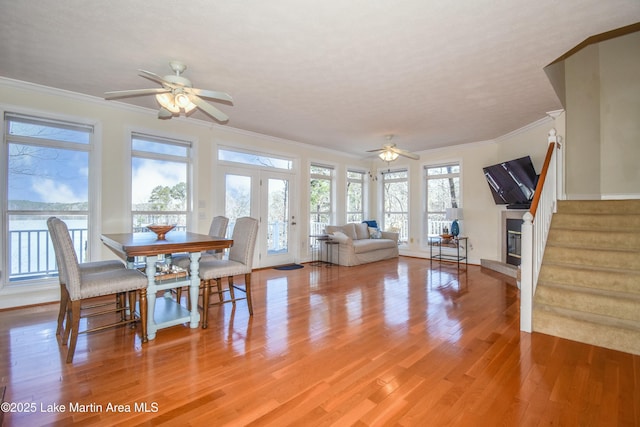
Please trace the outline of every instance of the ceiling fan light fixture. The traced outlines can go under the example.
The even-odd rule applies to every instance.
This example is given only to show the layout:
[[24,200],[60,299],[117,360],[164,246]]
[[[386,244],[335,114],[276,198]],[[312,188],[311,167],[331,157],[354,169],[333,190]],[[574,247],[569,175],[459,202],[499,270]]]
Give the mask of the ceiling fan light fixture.
[[186,114],[198,107],[190,100],[187,94],[181,93],[174,95],[171,93],[164,93],[160,94],[156,94],[156,98],[160,105],[169,111],[176,114],[180,114],[181,110],[184,110]]
[[384,161],[386,162],[390,162],[396,160],[399,156],[397,153],[389,149],[384,150],[379,153],[379,158]]
[[156,97],[157,100],[160,105],[169,111],[173,113],[180,113],[180,107],[176,103],[173,94],[169,93],[164,93],[160,94],[157,94]]

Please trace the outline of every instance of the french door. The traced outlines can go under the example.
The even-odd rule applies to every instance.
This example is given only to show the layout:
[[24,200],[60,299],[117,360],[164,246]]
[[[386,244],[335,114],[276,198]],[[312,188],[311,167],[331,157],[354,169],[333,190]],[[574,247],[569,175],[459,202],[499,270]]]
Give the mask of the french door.
[[259,227],[254,258],[254,267],[259,268],[277,265],[293,263],[295,256],[291,246],[292,234],[295,230],[295,216],[291,211],[293,190],[292,192],[293,175],[275,171],[244,168],[220,167],[220,182],[224,183],[223,199],[221,202],[224,206],[224,215],[229,218],[229,228],[227,236],[231,236],[236,219],[243,216],[250,216],[259,219]]

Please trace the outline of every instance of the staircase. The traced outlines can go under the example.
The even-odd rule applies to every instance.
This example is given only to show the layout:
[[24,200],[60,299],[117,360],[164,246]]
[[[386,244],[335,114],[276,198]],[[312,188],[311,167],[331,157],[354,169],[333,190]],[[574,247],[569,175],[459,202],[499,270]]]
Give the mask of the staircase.
[[611,200],[607,201],[559,201],[557,212],[553,216],[534,298],[533,313],[533,330],[539,332],[616,350],[640,355],[640,200]]

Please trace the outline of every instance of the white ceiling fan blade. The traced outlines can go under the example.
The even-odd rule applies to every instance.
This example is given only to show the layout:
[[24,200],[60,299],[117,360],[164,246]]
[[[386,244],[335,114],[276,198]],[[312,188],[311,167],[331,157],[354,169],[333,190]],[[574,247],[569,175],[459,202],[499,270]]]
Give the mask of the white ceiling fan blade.
[[411,159],[418,160],[420,159],[420,156],[410,152],[398,148],[394,146],[395,147],[389,147],[390,150],[400,155]]
[[139,75],[143,77],[167,86],[171,87],[175,86],[173,84],[157,74],[152,72],[140,69],[138,69],[139,73]]
[[104,99],[110,99],[146,95],[164,93],[171,92],[171,89],[166,88],[161,88],[142,89],[132,90],[112,91],[104,93]]
[[197,96],[192,94],[193,95],[189,96],[190,100],[204,112],[219,121],[224,122],[228,121],[229,117],[225,114],[219,110]]
[[365,152],[380,152],[385,151],[385,148],[378,148],[380,149],[368,150]]
[[209,90],[193,88],[185,88],[185,92],[191,93],[197,96],[224,101],[231,102],[232,104],[233,100],[229,94],[222,92]]

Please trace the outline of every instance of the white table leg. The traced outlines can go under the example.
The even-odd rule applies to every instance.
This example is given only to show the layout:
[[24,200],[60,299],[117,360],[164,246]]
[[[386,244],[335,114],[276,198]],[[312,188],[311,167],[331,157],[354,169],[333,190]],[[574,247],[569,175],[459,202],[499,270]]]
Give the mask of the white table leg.
[[156,266],[157,258],[159,258],[155,255],[146,257],[146,273],[148,281],[147,294],[147,302],[148,306],[147,315],[147,337],[149,341],[155,339],[157,328],[154,316],[155,311],[156,295],[157,291],[155,283]]
[[200,285],[199,270],[199,260],[201,256],[201,252],[192,252],[190,255],[190,280],[191,282],[189,288],[191,302],[190,323],[190,328],[198,328],[200,319],[200,314],[198,310],[198,298]]

